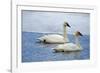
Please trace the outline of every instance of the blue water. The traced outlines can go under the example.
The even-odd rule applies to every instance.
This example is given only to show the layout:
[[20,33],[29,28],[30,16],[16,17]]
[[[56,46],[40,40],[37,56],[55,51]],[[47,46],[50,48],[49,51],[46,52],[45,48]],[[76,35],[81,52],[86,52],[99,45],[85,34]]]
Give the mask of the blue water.
[[[55,53],[53,49],[50,49],[56,46],[58,45],[56,44],[47,44],[39,43],[37,39],[38,37],[39,39],[39,37],[44,35],[43,33],[39,33],[27,32],[22,32],[22,61],[23,63],[26,62],[24,63],[29,62],[35,62],[50,61],[62,61],[66,60],[64,61],[77,60],[85,60],[90,58],[90,36],[86,35],[85,35],[80,38],[80,42],[83,48],[83,49],[82,51],[70,52],[61,52]],[[74,42],[74,38],[73,35],[68,35],[70,42]]]

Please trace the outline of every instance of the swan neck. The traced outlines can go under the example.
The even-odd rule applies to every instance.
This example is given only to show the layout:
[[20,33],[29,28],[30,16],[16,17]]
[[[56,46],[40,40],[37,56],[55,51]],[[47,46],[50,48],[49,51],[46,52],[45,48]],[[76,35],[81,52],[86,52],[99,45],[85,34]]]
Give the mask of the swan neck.
[[65,42],[66,42],[67,38],[67,28],[68,27],[64,26],[64,34],[63,34]]
[[75,42],[78,47],[82,47],[81,46],[79,42],[79,37],[77,36],[75,36]]

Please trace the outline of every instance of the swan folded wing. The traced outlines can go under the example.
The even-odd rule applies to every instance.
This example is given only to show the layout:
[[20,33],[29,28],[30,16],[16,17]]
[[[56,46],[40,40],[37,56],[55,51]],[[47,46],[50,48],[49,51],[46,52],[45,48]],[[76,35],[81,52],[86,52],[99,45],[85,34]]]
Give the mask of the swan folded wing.
[[46,42],[51,43],[64,43],[65,42],[63,36],[59,35],[48,35],[48,37],[46,37]]
[[54,50],[60,51],[58,50],[69,51],[75,51],[82,50],[82,48],[77,46],[77,45],[72,43],[68,43],[66,44],[62,44],[55,47]]
[[64,37],[60,35],[45,35],[39,38],[38,39],[38,40],[43,41],[44,41],[45,39],[46,43],[65,43]]
[[64,47],[65,48],[64,51],[77,51],[82,49],[75,44],[71,43],[68,44],[65,44]]

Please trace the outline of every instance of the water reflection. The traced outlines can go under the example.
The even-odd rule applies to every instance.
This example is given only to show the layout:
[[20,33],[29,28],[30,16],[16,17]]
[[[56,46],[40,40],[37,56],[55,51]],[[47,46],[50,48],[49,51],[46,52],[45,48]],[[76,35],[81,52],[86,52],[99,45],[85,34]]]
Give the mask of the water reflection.
[[[67,60],[65,59],[69,60],[76,59],[80,59],[80,55],[81,51],[75,51],[71,52],[53,52],[56,53],[60,54],[61,58],[59,59],[63,60]],[[56,55],[56,54],[55,53],[55,55]],[[56,57],[57,59],[57,56]]]

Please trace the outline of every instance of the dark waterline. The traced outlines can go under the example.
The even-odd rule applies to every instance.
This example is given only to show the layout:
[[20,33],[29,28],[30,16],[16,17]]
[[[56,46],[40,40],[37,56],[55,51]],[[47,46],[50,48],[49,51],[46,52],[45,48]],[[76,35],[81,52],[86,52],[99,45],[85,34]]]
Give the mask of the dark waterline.
[[[80,42],[83,48],[83,49],[82,51],[70,52],[63,52],[55,53],[53,49],[50,49],[56,46],[58,44],[47,44],[39,43],[37,39],[38,38],[44,35],[43,33],[39,33],[27,32],[22,32],[22,61],[23,63],[26,62],[24,63],[29,62],[35,62],[50,61],[62,61],[66,60],[64,61],[77,60],[83,60],[90,59],[90,36],[86,35],[84,35],[84,36],[80,38]],[[74,42],[74,38],[73,35],[68,35],[70,42]]]

